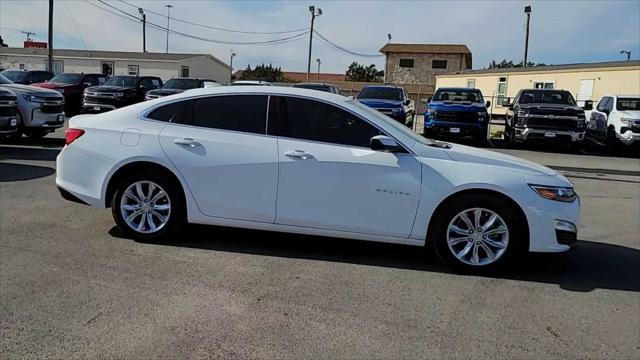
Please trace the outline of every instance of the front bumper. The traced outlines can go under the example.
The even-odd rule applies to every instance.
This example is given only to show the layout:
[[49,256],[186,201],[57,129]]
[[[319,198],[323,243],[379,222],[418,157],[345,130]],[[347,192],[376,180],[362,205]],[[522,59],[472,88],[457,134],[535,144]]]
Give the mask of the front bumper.
[[117,108],[115,105],[98,103],[84,102],[83,103],[83,108],[84,112],[102,112],[116,109]]
[[[35,107],[23,112],[23,116],[24,126],[28,128],[42,128],[55,129],[60,128],[64,126],[65,114],[64,112],[52,113],[47,112],[43,112],[40,107]],[[25,112],[28,116],[24,116]]]
[[520,141],[537,140],[561,140],[575,142],[584,140],[585,135],[585,131],[562,130],[544,129],[539,129],[526,127],[526,128],[515,127],[515,139]]
[[0,116],[0,134],[12,134],[18,131],[17,122],[17,117],[13,116]]
[[630,146],[636,143],[640,143],[640,133],[634,133],[630,130],[627,130],[625,133],[621,134],[617,134],[617,137],[620,142],[627,146]]
[[580,219],[581,208],[579,197],[571,203],[560,202],[538,197],[524,207],[525,212],[529,226],[530,238],[530,245],[529,250],[532,252],[564,252],[569,250],[576,244]]
[[437,136],[460,137],[485,138],[487,137],[487,123],[478,121],[477,123],[444,122],[431,120],[424,123],[424,135]]

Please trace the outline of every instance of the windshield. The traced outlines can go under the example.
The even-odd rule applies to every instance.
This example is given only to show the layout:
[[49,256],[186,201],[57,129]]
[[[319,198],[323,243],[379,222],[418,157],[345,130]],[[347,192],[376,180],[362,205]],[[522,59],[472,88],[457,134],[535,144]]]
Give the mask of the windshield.
[[200,81],[195,79],[169,79],[162,88],[169,89],[179,89],[186,90],[200,87]]
[[50,80],[50,82],[54,83],[75,84],[79,83],[82,78],[81,74],[68,73],[65,73],[57,75]]
[[571,94],[567,91],[553,90],[534,90],[530,91],[523,91],[519,99],[518,104],[525,104],[536,103],[553,104],[568,105],[575,106],[576,104],[574,99]]
[[131,87],[135,87],[137,78],[132,76],[117,76],[110,79],[103,84],[104,85],[116,86]]
[[436,93],[433,99],[435,101],[445,101],[464,102],[466,101],[476,103],[482,103],[484,102],[481,94],[479,90],[469,89],[439,89]]
[[364,87],[358,95],[358,99],[378,99],[389,100],[402,101],[402,90],[397,88],[385,87]]
[[27,71],[9,70],[5,70],[0,73],[13,82],[19,82],[25,79],[27,75]]
[[294,87],[299,88],[309,89],[314,90],[327,92],[331,92],[329,86],[323,85],[304,84],[302,85],[294,85]]
[[618,97],[616,106],[617,110],[622,111],[640,111],[640,98],[619,98]]
[[0,74],[0,85],[6,85],[14,83],[6,77],[4,75]]
[[397,121],[385,115],[379,111],[369,107],[355,100],[349,100],[348,103],[353,105],[364,111],[370,115],[370,116],[383,121],[397,130],[408,136],[414,140],[422,144],[427,145],[431,145],[435,142],[431,140],[417,134],[410,129],[405,126]]

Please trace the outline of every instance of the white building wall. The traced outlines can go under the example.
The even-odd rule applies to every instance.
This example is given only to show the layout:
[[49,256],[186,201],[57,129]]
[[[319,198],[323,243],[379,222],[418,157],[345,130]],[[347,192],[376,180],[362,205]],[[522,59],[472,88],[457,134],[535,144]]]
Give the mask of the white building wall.
[[179,66],[185,66],[189,67],[189,77],[195,77],[214,80],[221,84],[228,84],[231,80],[231,70],[226,65],[221,63],[210,57],[204,56],[182,60]]

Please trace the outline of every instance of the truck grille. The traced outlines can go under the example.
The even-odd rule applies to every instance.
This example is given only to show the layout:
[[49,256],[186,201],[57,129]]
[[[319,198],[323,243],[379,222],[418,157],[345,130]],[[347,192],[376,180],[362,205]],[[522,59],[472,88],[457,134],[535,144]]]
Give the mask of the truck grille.
[[462,112],[442,110],[438,110],[436,113],[436,117],[438,121],[451,122],[478,122],[478,117],[477,112]]
[[0,99],[0,117],[12,117],[16,115],[17,106],[17,102],[13,99],[9,100],[4,100]]
[[569,118],[542,117],[530,116],[526,118],[527,126],[534,128],[547,129],[578,129],[578,119],[573,117]]
[[41,111],[44,113],[62,113],[63,111],[63,107],[64,103],[62,102],[58,102],[54,103],[43,103],[41,106]]

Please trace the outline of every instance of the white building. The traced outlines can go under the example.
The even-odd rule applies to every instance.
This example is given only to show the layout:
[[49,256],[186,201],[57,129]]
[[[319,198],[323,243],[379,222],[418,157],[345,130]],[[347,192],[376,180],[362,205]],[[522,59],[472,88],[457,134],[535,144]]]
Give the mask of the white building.
[[[231,74],[231,67],[217,58],[209,54],[177,54],[104,51],[54,49],[53,53],[54,65],[54,73],[66,72],[81,73],[102,73],[110,76],[117,75],[146,75],[159,76],[165,81],[173,77],[195,77],[214,80],[223,84],[230,82]],[[0,69],[27,69],[42,70],[48,68],[48,50],[36,48],[22,48],[0,47]]]

